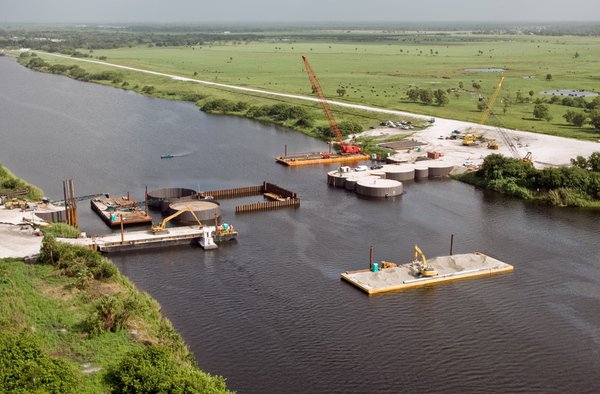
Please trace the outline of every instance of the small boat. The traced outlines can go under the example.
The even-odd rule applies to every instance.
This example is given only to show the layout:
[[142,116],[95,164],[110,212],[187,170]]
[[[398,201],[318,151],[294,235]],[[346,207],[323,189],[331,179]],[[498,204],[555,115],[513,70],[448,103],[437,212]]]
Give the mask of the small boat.
[[161,155],[161,159],[169,159],[174,157],[174,155],[172,154],[163,154],[165,155]]

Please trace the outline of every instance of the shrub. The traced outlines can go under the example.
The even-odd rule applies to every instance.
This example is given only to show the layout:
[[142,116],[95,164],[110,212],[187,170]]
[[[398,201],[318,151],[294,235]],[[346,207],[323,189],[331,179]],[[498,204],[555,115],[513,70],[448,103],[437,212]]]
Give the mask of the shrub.
[[80,233],[78,229],[74,227],[64,223],[52,223],[48,226],[41,229],[44,235],[51,235],[55,237],[66,238],[78,238]]
[[128,352],[117,366],[106,375],[106,381],[116,393],[162,392],[177,393],[223,393],[227,392],[223,378],[204,373],[188,363],[177,359],[165,346],[148,346],[148,347]]
[[207,102],[201,107],[201,110],[206,112],[213,113],[224,113],[231,112],[235,111],[236,104],[234,101],[226,99],[215,99]]
[[79,382],[82,378],[80,373],[75,367],[64,360],[51,357],[42,351],[39,343],[33,336],[25,334],[17,335],[0,331],[0,387],[2,392],[43,392],[66,393],[76,392]]
[[84,247],[57,242],[53,235],[46,235],[42,243],[39,260],[42,263],[51,264],[61,270],[64,275],[72,277],[77,277],[82,275],[86,272],[82,267],[86,267],[93,276],[94,279],[106,279],[116,275],[117,270],[113,263],[112,263],[96,252]]

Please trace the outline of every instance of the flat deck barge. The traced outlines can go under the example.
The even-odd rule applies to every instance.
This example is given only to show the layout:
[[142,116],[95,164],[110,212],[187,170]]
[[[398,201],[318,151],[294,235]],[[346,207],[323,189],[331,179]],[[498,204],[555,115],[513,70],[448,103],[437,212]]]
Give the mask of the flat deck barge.
[[137,202],[132,201],[125,197],[121,197],[119,198],[95,198],[90,201],[91,207],[109,227],[120,227],[123,220],[123,226],[152,223],[152,218],[144,211],[139,208]]
[[[120,233],[109,234],[86,238],[70,239],[63,238],[57,239],[61,242],[68,243],[91,248],[105,253],[138,250],[188,244],[196,244],[203,236],[203,230],[196,225],[192,226],[170,227],[167,232],[153,234],[150,230],[141,231],[123,232],[123,239]],[[234,239],[238,237],[238,232],[234,230],[226,232],[218,232],[213,235],[214,241],[218,243]]]
[[376,273],[367,269],[355,271],[348,271],[341,274],[341,278],[369,294],[374,294],[431,285],[462,279],[492,276],[490,275],[514,271],[513,266],[481,253],[474,253],[435,257],[427,261],[437,271],[438,275],[431,277],[420,277],[414,273],[411,263],[398,265],[397,267],[382,269]]
[[368,160],[371,158],[367,155],[363,154],[344,154],[346,155],[336,154],[326,155],[322,153],[316,152],[312,153],[297,155],[280,156],[276,157],[276,162],[288,166],[298,166],[337,163],[347,163]]

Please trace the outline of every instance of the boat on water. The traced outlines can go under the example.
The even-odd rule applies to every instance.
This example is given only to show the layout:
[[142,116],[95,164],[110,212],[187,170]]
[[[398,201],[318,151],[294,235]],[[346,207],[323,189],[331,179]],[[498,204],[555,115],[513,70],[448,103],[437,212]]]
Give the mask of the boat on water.
[[161,155],[161,159],[169,159],[174,157],[174,155],[172,154],[163,154],[165,155]]

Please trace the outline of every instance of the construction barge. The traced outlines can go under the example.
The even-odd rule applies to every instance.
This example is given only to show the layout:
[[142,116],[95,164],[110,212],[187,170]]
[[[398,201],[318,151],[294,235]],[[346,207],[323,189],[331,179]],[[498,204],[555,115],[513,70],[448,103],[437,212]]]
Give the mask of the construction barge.
[[133,201],[128,197],[112,198],[101,197],[99,198],[94,198],[90,201],[91,207],[109,227],[115,227],[144,224],[152,223],[152,219],[150,215],[144,211],[140,209],[137,202]]
[[239,234],[233,227],[229,226],[226,231],[221,228],[209,227],[201,227],[197,226],[191,226],[171,227],[165,232],[156,234],[149,230],[109,234],[91,237],[74,239],[58,238],[60,242],[73,244],[90,248],[105,253],[118,252],[184,245],[199,244],[203,246],[202,240],[210,236],[216,244],[236,239]]
[[377,264],[372,264],[372,268],[354,271],[348,271],[341,274],[341,279],[350,283],[370,295],[374,294],[438,284],[455,280],[482,277],[513,271],[513,266],[479,252],[436,257],[429,260],[426,265],[435,269],[435,274],[430,276],[424,271],[419,272],[415,267],[415,262],[406,264],[396,264],[382,261],[382,270]]
[[275,158],[276,162],[288,166],[297,166],[312,165],[338,163],[350,163],[360,161],[369,160],[370,158],[368,155],[360,153],[354,154],[342,154],[322,152],[310,152],[308,153],[295,154],[289,155],[279,156]]

